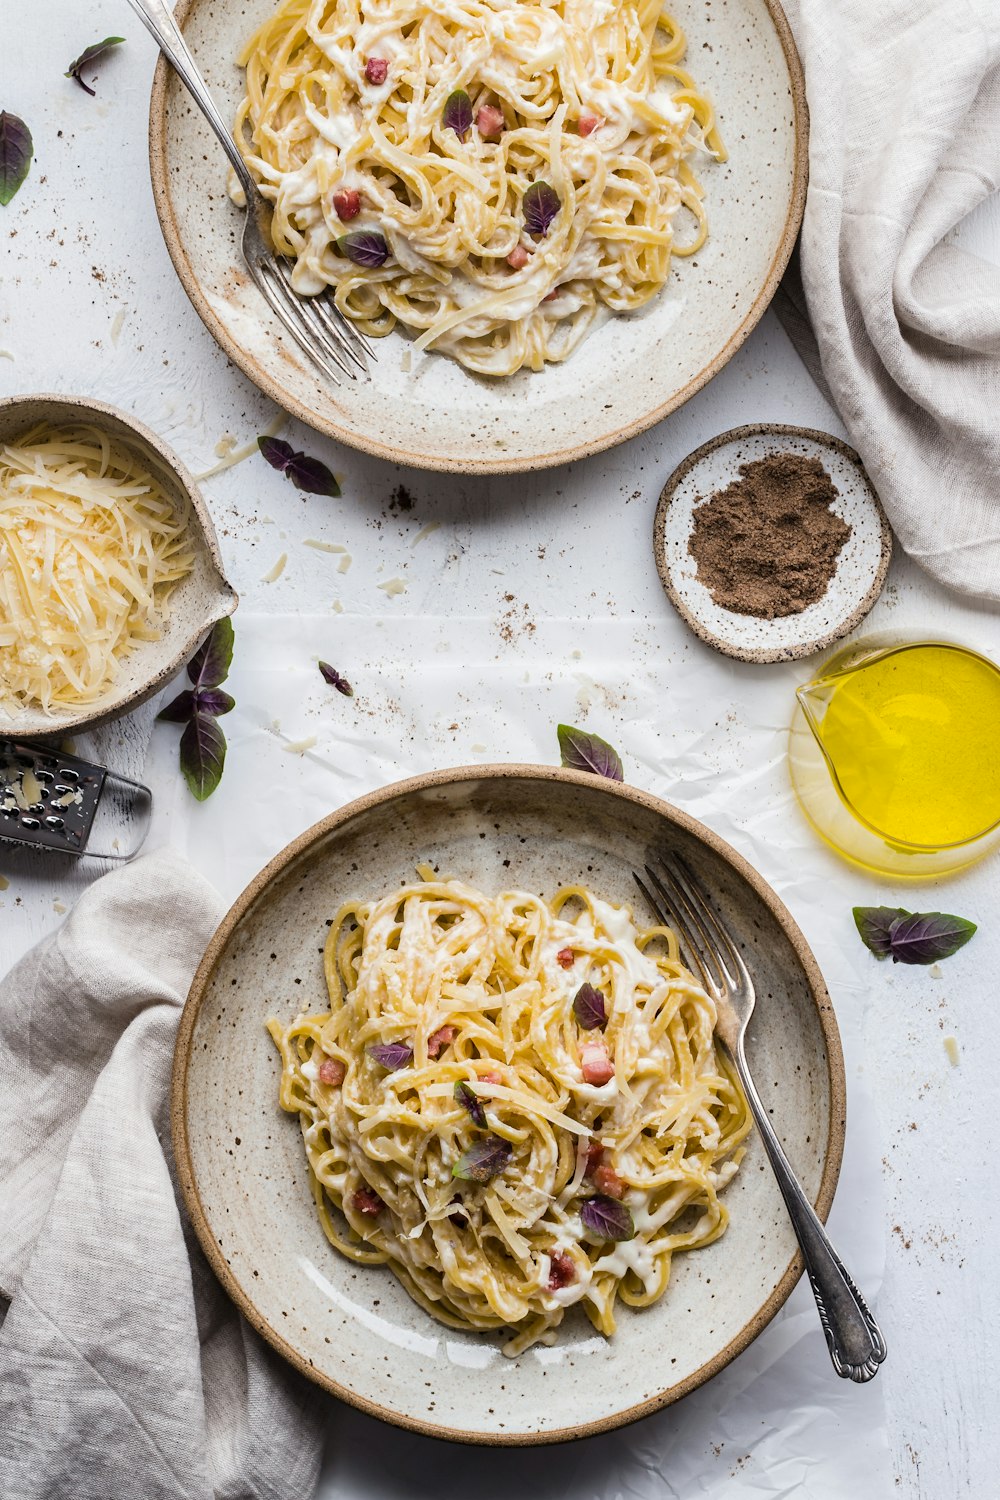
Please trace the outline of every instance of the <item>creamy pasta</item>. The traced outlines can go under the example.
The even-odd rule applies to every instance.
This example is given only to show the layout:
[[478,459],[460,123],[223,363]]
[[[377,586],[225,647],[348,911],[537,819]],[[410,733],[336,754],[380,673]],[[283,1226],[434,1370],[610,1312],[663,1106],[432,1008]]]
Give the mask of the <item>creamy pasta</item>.
[[317,1210],[330,1244],[356,1262],[388,1265],[419,1305],[451,1328],[508,1330],[508,1354],[553,1337],[568,1308],[578,1303],[601,1333],[614,1333],[616,1300],[641,1308],[665,1292],[673,1254],[709,1244],[724,1232],[729,1218],[719,1195],[738,1169],[751,1120],[739,1083],[714,1041],[715,1005],[680,961],[676,936],[663,926],[639,932],[630,913],[579,887],[564,887],[551,901],[514,889],[494,897],[421,866],[421,880],[372,903],[347,902],[332,923],[324,954],[330,1010],[267,1023],[282,1056],[280,1103],[300,1118]]
[[446,352],[472,371],[497,376],[567,358],[601,313],[633,311],[648,302],[669,278],[672,255],[691,255],[705,241],[707,223],[692,156],[726,159],[711,105],[682,66],[686,43],[680,27],[655,0],[284,0],[242,51],[247,91],[238,111],[236,137],[264,194],[274,205],[272,233],[277,251],[294,259],[293,283],[302,295],[334,289],[337,307],[369,335],[386,334],[398,323],[414,336],[417,348]]

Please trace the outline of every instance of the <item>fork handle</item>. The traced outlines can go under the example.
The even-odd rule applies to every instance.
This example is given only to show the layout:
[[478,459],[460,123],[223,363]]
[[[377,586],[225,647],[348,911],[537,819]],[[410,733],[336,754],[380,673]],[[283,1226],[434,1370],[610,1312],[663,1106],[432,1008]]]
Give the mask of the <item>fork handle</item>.
[[197,66],[182,32],[165,0],[128,0],[130,4],[151,34],[204,115],[221,143],[250,203],[256,192],[256,186],[233,138]]
[[741,1041],[733,1058],[791,1220],[811,1285],[834,1368],[839,1376],[861,1383],[872,1380],[886,1355],[886,1345],[880,1329],[864,1298],[833,1247],[823,1225],[806,1196],[777,1137],[751,1077]]

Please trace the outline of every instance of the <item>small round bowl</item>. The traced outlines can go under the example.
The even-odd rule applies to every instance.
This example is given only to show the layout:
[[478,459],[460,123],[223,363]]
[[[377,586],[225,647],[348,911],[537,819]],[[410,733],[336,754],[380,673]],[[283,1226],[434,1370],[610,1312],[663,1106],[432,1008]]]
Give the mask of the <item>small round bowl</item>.
[[[853,630],[866,617],[883,588],[892,552],[892,535],[888,519],[855,450],[837,438],[814,430],[775,424],[742,426],[722,433],[687,456],[668,478],[660,497],[654,523],[654,553],[661,581],[672,604],[697,637],[726,655],[757,663],[796,659],[821,651]],[[835,573],[823,598],[799,613],[768,621],[721,608],[698,577],[696,564],[688,549],[696,506],[738,479],[740,466],[782,451],[817,458],[828,472],[838,493],[831,507],[852,529],[838,559]]]
[[18,740],[90,728],[127,713],[151,697],[180,670],[212,624],[234,612],[239,598],[224,576],[218,543],[209,512],[191,475],[176,456],[155,434],[125,412],[96,401],[54,394],[0,398],[0,443],[13,442],[37,424],[91,424],[106,433],[111,440],[135,453],[157,478],[176,507],[186,513],[195,559],[191,573],[177,584],[171,595],[169,616],[160,640],[139,643],[122,662],[116,680],[100,699],[77,709],[63,708],[50,712],[28,707],[11,716],[0,709],[0,731]]

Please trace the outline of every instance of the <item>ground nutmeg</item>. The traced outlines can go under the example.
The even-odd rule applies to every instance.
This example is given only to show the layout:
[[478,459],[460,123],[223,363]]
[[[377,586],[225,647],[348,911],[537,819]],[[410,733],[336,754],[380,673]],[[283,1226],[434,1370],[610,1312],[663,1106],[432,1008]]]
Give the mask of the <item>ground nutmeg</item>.
[[838,556],[852,530],[830,507],[838,491],[818,458],[787,452],[778,452],[741,465],[737,479],[696,506],[688,549],[697,564],[697,577],[708,589],[718,607],[768,620],[799,613],[823,597],[836,570]]

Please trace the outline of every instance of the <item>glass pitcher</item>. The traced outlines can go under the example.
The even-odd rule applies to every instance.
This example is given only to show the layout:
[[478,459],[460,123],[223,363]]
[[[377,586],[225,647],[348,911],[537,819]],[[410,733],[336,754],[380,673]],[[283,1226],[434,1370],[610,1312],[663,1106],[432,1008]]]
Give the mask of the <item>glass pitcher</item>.
[[950,641],[893,641],[878,637],[853,644],[827,661],[818,676],[800,687],[790,732],[789,763],[793,786],[806,816],[821,837],[839,853],[867,869],[899,879],[941,876],[966,866],[1000,845],[1000,667],[977,652]]

